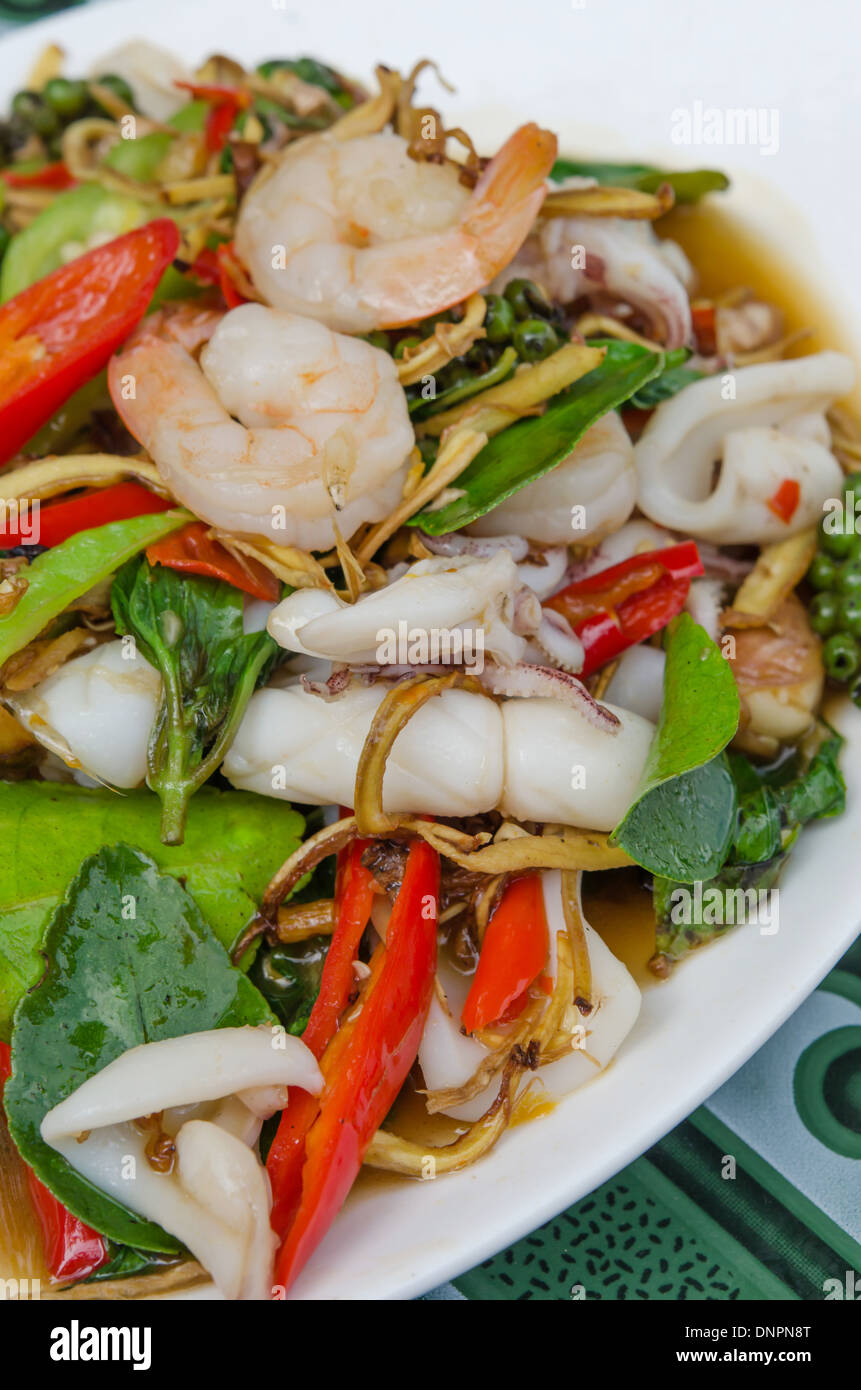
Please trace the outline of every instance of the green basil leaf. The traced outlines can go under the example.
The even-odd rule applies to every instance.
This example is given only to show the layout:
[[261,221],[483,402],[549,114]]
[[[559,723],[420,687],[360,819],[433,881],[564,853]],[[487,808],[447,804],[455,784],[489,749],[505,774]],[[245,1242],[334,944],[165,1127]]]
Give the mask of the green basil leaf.
[[12,1041],[12,1075],[5,1088],[4,1101],[10,1132],[24,1160],[67,1208],[110,1239],[137,1249],[174,1253],[180,1248],[173,1237],[131,1212],[80,1177],[60,1154],[42,1141],[39,1128],[44,1115],[90,1077],[136,1045],[220,1027],[275,1023],[262,996],[242,973],[233,967],[194,901],[175,879],[161,874],[153,859],[124,844],[106,847],[85,861],[52,919],[42,946],[47,964],[42,982],[22,999],[16,1012]]
[[727,856],[735,829],[737,794],[729,763],[721,753],[737,731],[740,710],[738,692],[730,666],[708,634],[684,612],[669,624],[666,637],[667,654],[661,715],[640,784],[632,805],[612,837],[635,861],[656,874],[689,882],[713,877]]
[[224,581],[184,575],[162,565],[151,566],[141,555],[119,570],[112,587],[112,606],[118,633],[133,635],[147,659],[162,675],[163,691],[148,750],[148,784],[162,800],[162,838],[166,844],[181,844],[190,797],[221,764],[253,691],[266,680],[283,653],[266,631],[245,634],[243,626],[243,593]]
[[673,396],[690,384],[703,378],[705,373],[685,365],[691,354],[688,349],[683,348],[666,353],[664,370],[630,398],[629,405],[642,409],[650,409]]
[[[741,754],[731,754],[728,760],[739,794],[737,826],[727,862],[716,876],[694,887],[657,875],[654,881],[657,957],[665,964],[679,959],[692,949],[711,940],[740,920],[746,920],[747,908],[739,915],[739,893],[762,892],[772,887],[805,822],[839,814],[845,806],[845,783],[836,761],[843,741],[838,735],[825,740],[808,764],[802,767],[797,752],[768,768],[753,764]],[[762,910],[762,899],[757,896],[758,912]]]
[[780,852],[782,845],[782,826],[779,802],[773,790],[765,784],[739,801],[738,824],[732,847],[732,861],[739,865],[755,865],[770,861]]
[[221,944],[229,950],[256,911],[266,886],[284,859],[298,846],[303,834],[303,818],[285,802],[269,800],[250,793],[204,788],[191,805],[183,846],[164,846],[159,839],[159,801],[145,789],[119,796],[102,788],[89,789],[63,784],[26,781],[0,784],[0,1038],[8,1040],[14,1008],[21,996],[38,982],[45,967],[39,949],[48,921],[82,860],[118,838],[150,855],[162,871],[183,882]]
[[651,165],[602,162],[577,161],[562,157],[554,165],[549,176],[558,183],[572,176],[593,178],[600,184],[638,189],[643,192],[655,192],[663,183],[669,183],[673,189],[677,203],[694,203],[709,192],[727,190],[730,182],[727,176],[719,171],[707,169],[688,171],[663,170]]
[[613,340],[601,340],[608,350],[601,364],[551,400],[543,416],[518,421],[490,440],[453,484],[463,494],[439,509],[426,509],[410,519],[408,524],[422,527],[428,534],[437,535],[464,527],[560,463],[590,426],[605,413],[626,401],[664,368],[665,356],[635,344]]
[[726,865],[716,877],[705,882],[691,884],[656,876],[653,890],[656,921],[656,951],[655,964],[659,962],[665,972],[666,966],[677,961],[699,946],[707,944],[745,919],[746,907],[740,910],[740,894],[754,890],[758,895],[774,885],[786,856],[782,854],[769,861],[751,868]]
[[829,818],[844,813],[846,798],[846,785],[837,760],[844,740],[838,735],[826,740],[812,758],[806,770],[793,781],[776,790],[785,817],[789,823],[805,824],[814,819]]

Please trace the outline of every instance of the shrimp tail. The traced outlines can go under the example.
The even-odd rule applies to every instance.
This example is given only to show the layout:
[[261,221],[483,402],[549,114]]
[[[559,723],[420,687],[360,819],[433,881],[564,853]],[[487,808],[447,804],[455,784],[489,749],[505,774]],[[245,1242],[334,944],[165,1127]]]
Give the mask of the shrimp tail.
[[558,143],[555,134],[528,122],[513,133],[490,162],[475,187],[462,226],[463,231],[476,240],[480,262],[487,268],[488,280],[513,259],[531,229],[546,194],[546,181],[557,155]]

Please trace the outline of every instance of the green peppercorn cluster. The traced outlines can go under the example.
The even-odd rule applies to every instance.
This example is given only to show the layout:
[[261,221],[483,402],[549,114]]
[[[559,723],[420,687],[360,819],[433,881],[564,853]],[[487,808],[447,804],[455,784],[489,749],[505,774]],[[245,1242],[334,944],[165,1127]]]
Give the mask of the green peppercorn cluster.
[[[537,363],[553,353],[568,339],[561,311],[549,301],[532,281],[520,278],[509,281],[503,294],[487,294],[484,322],[485,336],[475,342],[469,350],[434,374],[434,396],[428,399],[423,382],[406,388],[411,416],[418,421],[461,402],[470,396],[506,380],[520,363]],[[462,305],[427,319],[405,332],[377,332],[367,335],[367,340],[400,360],[406,352],[432,335],[438,322],[458,322],[463,315]]]
[[846,477],[844,484],[845,502],[843,525],[838,529],[829,516],[820,524],[817,552],[808,571],[808,580],[815,593],[809,605],[809,617],[812,628],[823,638],[823,661],[827,675],[838,683],[851,686],[855,702],[861,702],[861,472]]
[[[90,85],[86,80],[57,77],[48,81],[42,92],[19,90],[12,99],[9,118],[0,123],[0,164],[8,164],[33,136],[38,137],[48,158],[58,158],[60,154],[60,138],[67,125],[86,116],[104,116],[110,114],[90,95]],[[108,73],[98,77],[95,81],[112,92],[134,111],[135,107],[131,90],[125,80],[117,75]]]

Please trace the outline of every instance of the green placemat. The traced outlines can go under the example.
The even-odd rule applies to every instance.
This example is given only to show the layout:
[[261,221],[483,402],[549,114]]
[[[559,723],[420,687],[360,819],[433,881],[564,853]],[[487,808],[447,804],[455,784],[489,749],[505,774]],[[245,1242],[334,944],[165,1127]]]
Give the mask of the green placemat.
[[861,985],[861,939],[776,1035],[711,1099],[646,1154],[556,1218],[434,1295],[475,1299],[612,1300],[816,1300],[861,1296]]

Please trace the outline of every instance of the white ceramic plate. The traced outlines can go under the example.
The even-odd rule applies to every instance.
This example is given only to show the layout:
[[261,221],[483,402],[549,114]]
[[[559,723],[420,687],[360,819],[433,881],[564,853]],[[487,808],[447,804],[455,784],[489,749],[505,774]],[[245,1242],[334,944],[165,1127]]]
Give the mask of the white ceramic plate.
[[[0,40],[0,101],[19,87],[39,46],[54,38],[68,50],[70,72],[82,68],[120,40],[141,35],[166,44],[191,63],[216,50],[248,59],[311,53],[365,77],[379,60],[406,68],[418,57],[432,55],[461,93],[445,99],[446,114],[468,126],[489,149],[523,119],[535,119],[559,131],[567,150],[689,165],[715,163],[736,175],[733,206],[759,224],[806,273],[840,287],[835,299],[848,323],[859,311],[856,233],[860,212],[856,165],[858,118],[852,97],[859,19],[838,0],[818,0],[813,33],[842,36],[828,51],[811,52],[810,13],[772,0],[725,0],[711,11],[675,0],[533,0],[527,5],[455,0],[408,6],[399,0],[209,0],[204,4],[162,0],[115,0],[59,16]],[[603,1182],[673,1127],[736,1070],[788,1017],[854,939],[861,916],[861,714],[849,709],[844,722],[850,811],[841,819],[806,830],[781,882],[779,933],[771,937],[743,927],[693,958],[664,985],[647,991],[637,1026],[608,1072],[559,1106],[550,1116],[509,1132],[487,1159],[463,1173],[424,1184],[387,1184],[352,1198],[296,1286],[297,1298],[403,1298],[419,1294],[506,1246]],[[680,108],[694,115],[711,107],[761,110],[763,143],[778,149],[769,155],[753,145],[679,147],[671,138]],[[802,198],[813,228],[792,208]]]

